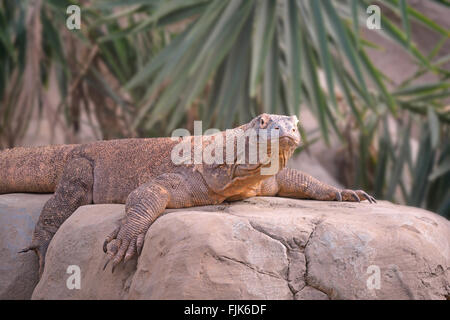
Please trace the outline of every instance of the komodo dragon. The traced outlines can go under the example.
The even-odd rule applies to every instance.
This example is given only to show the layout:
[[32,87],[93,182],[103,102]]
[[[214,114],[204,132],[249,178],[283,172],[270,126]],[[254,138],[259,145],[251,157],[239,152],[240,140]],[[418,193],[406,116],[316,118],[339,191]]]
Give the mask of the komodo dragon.
[[[301,140],[297,128],[297,117],[263,114],[248,123],[227,132],[239,137],[244,133],[244,158],[238,161],[239,147],[235,141],[231,164],[227,161],[211,163],[174,163],[171,157],[174,146],[187,141],[190,147],[194,145],[194,137],[123,139],[75,145],[62,145],[28,148],[19,147],[0,151],[0,194],[18,192],[55,193],[44,205],[34,231],[31,245],[20,252],[34,250],[39,258],[39,275],[43,272],[46,252],[51,239],[63,222],[80,206],[90,204],[125,203],[126,216],[117,228],[107,236],[103,248],[107,256],[107,262],[112,261],[113,268],[122,261],[126,261],[141,253],[145,235],[150,226],[166,208],[180,208],[216,204],[226,201],[233,201],[255,196],[280,196],[304,199],[351,201],[367,200],[372,203],[375,199],[362,190],[341,190],[325,184],[302,172],[284,167]],[[257,157],[256,163],[250,163],[250,152],[246,153],[252,145],[251,135],[246,136],[249,131],[255,132],[260,139],[260,132],[266,131],[266,156],[279,161],[279,169],[270,175],[262,174],[263,168],[268,168],[267,158]],[[202,150],[219,142],[216,138],[204,139],[199,146]],[[272,152],[271,136],[275,137],[278,133],[278,153]],[[226,131],[217,134],[225,137]]]

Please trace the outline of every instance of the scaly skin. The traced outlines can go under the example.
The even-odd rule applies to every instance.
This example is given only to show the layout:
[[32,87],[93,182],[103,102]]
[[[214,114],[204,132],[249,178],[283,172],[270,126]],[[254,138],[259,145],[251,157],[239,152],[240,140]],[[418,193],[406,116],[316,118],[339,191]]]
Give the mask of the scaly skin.
[[[55,192],[44,206],[35,229],[31,245],[21,251],[34,250],[39,257],[40,275],[43,271],[46,252],[51,239],[63,222],[80,206],[93,203],[125,203],[126,218],[106,238],[103,249],[107,255],[106,265],[111,261],[113,271],[115,266],[140,254],[148,227],[167,209],[216,204],[226,201],[233,201],[255,196],[275,196],[332,201],[356,201],[367,200],[372,203],[376,200],[363,191],[343,190],[327,185],[299,171],[284,167],[300,141],[296,117],[262,114],[248,123],[230,131],[235,136],[244,138],[246,149],[254,143],[246,134],[253,130],[258,137],[262,137],[261,128],[279,135],[279,149],[267,148],[266,155],[280,162],[276,171],[262,173],[271,165],[258,157],[256,163],[251,163],[247,152],[240,159],[238,144],[234,141],[233,161],[192,164],[185,162],[175,164],[171,159],[171,153],[175,146],[186,145],[189,151],[194,151],[194,137],[172,139],[168,138],[128,139],[105,141],[79,145],[52,146],[36,148],[14,148],[0,152],[0,193],[25,192]],[[221,138],[225,141],[218,150],[225,150],[226,132],[221,132],[201,141],[201,150],[218,146]]]

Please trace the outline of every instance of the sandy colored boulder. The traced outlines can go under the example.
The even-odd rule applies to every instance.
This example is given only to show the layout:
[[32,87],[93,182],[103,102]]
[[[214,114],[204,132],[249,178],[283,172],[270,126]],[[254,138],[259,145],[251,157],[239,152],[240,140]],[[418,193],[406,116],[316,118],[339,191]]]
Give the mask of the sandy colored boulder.
[[[382,201],[377,204],[327,202],[260,197],[230,204],[174,210],[169,210],[152,225],[147,234],[144,248],[138,262],[134,260],[117,267],[112,275],[110,266],[101,271],[106,259],[101,248],[105,235],[114,229],[124,214],[123,205],[98,205],[81,207],[60,228],[52,241],[47,254],[47,264],[42,278],[32,295],[34,299],[292,299],[447,299],[450,295],[450,221],[421,209],[395,205]],[[68,289],[67,281],[71,275],[66,272],[69,265],[79,266],[81,273],[80,289]]]
[[[131,279],[136,268],[136,260],[129,261],[126,266],[121,266],[113,275],[110,268],[103,273],[102,269],[106,261],[102,248],[104,239],[116,226],[124,215],[124,206],[117,204],[109,205],[96,205],[82,206],[67,220],[62,225],[55,235],[50,244],[46,256],[46,266],[41,279],[33,292],[32,299],[121,299],[126,298]],[[81,277],[80,289],[73,288],[74,281],[72,281],[74,273],[73,266],[79,269]]]

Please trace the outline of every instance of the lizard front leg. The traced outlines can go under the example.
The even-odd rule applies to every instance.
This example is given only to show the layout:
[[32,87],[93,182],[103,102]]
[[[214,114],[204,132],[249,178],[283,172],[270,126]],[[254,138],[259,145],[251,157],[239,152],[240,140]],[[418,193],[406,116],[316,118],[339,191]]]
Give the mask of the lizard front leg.
[[67,163],[54,194],[45,204],[40,215],[34,231],[31,245],[19,252],[35,251],[39,260],[39,277],[43,272],[45,261],[45,257],[50,241],[63,222],[80,206],[92,203],[93,175],[93,168],[92,164],[88,159],[82,158],[75,158]]
[[362,190],[339,189],[321,182],[313,177],[298,170],[287,168],[285,168],[275,175],[274,177],[270,178],[263,182],[262,190],[266,190],[274,195],[304,199],[309,199],[329,201],[356,201],[367,200],[371,203],[376,203],[375,199]]
[[189,179],[180,174],[168,173],[159,176],[147,183],[140,186],[128,195],[125,208],[126,216],[119,227],[114,230],[106,239],[103,246],[103,250],[109,256],[104,268],[112,261],[112,271],[122,261],[126,262],[136,255],[140,255],[143,246],[146,233],[150,226],[164,211],[168,207],[172,208],[189,207],[197,204],[196,199],[207,198],[199,196],[202,191],[203,187],[196,185],[194,187]]

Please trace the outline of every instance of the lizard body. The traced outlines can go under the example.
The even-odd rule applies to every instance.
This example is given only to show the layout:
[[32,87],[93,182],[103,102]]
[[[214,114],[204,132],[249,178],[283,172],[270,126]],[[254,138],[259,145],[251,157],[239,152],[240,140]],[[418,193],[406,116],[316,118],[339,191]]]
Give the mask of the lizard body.
[[[175,147],[185,143],[190,151],[194,151],[197,137],[129,139],[102,141],[87,144],[8,149],[0,152],[0,193],[25,192],[54,193],[44,206],[35,229],[31,245],[20,252],[34,250],[39,257],[40,275],[43,271],[46,252],[51,239],[63,222],[80,206],[95,203],[125,203],[126,219],[106,238],[103,249],[114,267],[122,261],[127,261],[141,252],[146,232],[150,226],[166,208],[179,208],[215,204],[243,199],[254,196],[281,196],[306,199],[346,201],[375,200],[362,190],[341,190],[325,184],[302,172],[284,167],[300,141],[296,117],[262,114],[246,124],[232,130],[232,136],[241,136],[252,130],[258,138],[262,137],[263,131],[270,132],[265,159],[260,153],[253,163],[249,151],[253,142],[247,135],[240,149],[237,140],[233,142],[232,162],[217,161],[196,163],[188,162],[174,163],[171,157]],[[212,149],[214,155],[226,148],[218,142],[228,139],[225,131],[201,140],[201,150]],[[269,159],[276,159],[279,165],[273,173],[263,175],[263,170],[270,167]],[[271,143],[272,133],[276,133],[277,149],[273,149]]]

